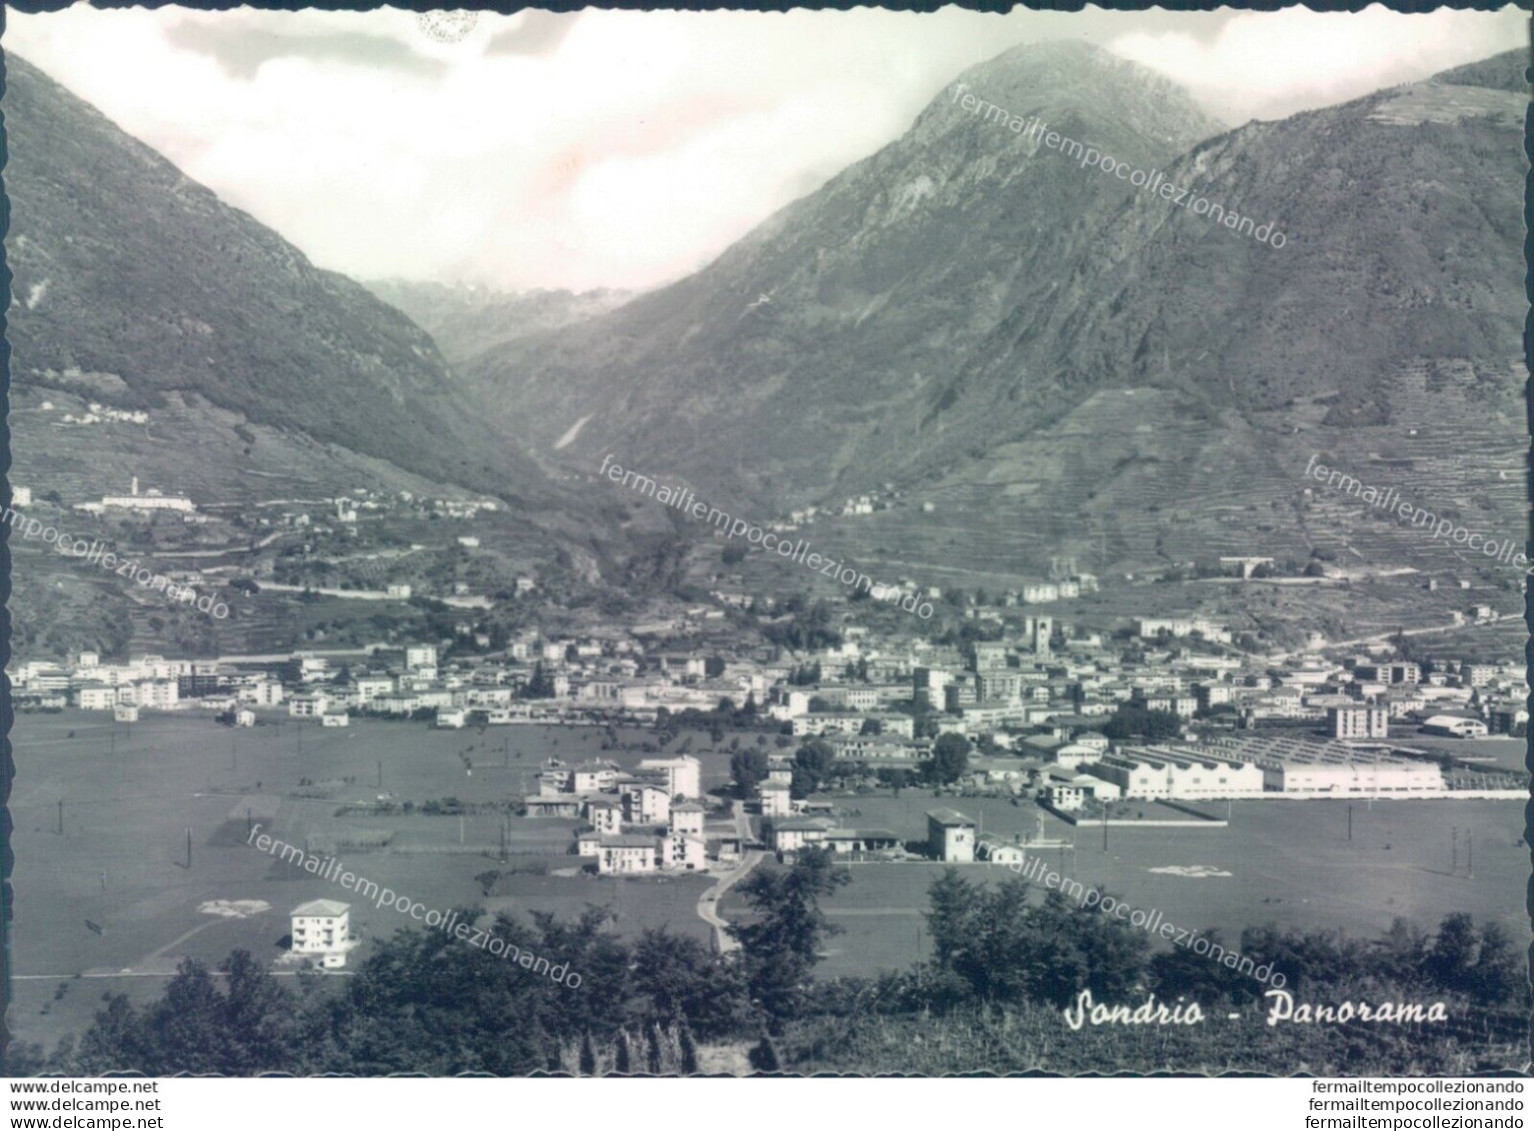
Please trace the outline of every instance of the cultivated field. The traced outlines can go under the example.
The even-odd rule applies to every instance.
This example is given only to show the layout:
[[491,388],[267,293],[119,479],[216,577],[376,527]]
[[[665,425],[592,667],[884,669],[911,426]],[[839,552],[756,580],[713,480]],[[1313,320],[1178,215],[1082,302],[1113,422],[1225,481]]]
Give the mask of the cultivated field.
[[[619,881],[583,875],[569,849],[574,821],[509,819],[507,863],[499,863],[500,813],[458,817],[335,812],[388,793],[398,802],[449,798],[480,804],[509,802],[532,790],[536,767],[551,755],[571,762],[601,756],[633,767],[646,732],[621,732],[624,749],[604,752],[602,729],[522,727],[436,731],[424,724],[357,720],[349,728],[325,729],[283,718],[237,732],[188,715],[115,726],[96,713],[71,712],[55,716],[21,716],[13,732],[17,772],[11,803],[16,861],[11,1030],[19,1039],[52,1042],[87,1025],[105,990],[151,999],[183,955],[217,962],[238,946],[275,959],[293,906],[319,896],[351,902],[355,929],[367,940],[411,924],[395,909],[376,910],[350,891],[284,864],[246,844],[247,817],[284,842],[328,852],[330,845],[389,834],[388,849],[343,848],[338,854],[352,872],[436,908],[482,903],[490,909],[577,915],[587,904],[609,908],[623,934],[663,925],[706,941],[709,932],[694,911],[706,877]],[[1528,851],[1520,845],[1523,807],[1513,801],[1354,801],[1353,842],[1347,841],[1347,802],[1236,802],[1231,828],[1111,830],[1106,854],[1097,828],[1073,829],[1031,805],[905,790],[902,795],[833,797],[846,827],[887,827],[909,841],[926,838],[925,811],[940,805],[956,807],[1005,840],[1039,835],[1073,841],[1076,851],[1043,850],[1052,869],[1118,893],[1188,929],[1218,927],[1232,940],[1244,925],[1264,922],[1374,934],[1403,914],[1428,927],[1452,909],[1495,918],[1521,933]],[[853,882],[825,903],[844,933],[832,939],[820,973],[830,976],[904,967],[925,951],[926,889],[942,865],[854,865]],[[709,750],[706,734],[683,732],[704,765],[705,789],[727,778],[728,753]],[[504,873],[486,900],[474,876],[488,869]],[[974,864],[964,874],[994,880],[1011,873]],[[1475,876],[1468,875],[1468,834],[1474,837]],[[186,828],[192,828],[192,867],[185,867]],[[1194,878],[1167,868],[1231,873]],[[726,916],[741,906],[733,893],[723,901]],[[64,835],[57,833],[60,799],[64,801]],[[1457,869],[1450,836],[1458,829]]]
[[[631,768],[641,759],[639,731],[619,733],[626,749],[603,752],[600,728],[515,727],[437,731],[422,723],[356,720],[347,728],[326,729],[273,714],[257,728],[233,731],[205,718],[166,716],[115,726],[99,713],[19,716],[12,734],[17,771],[12,797],[15,909],[12,937],[16,1000],[9,1017],[13,1036],[48,1043],[87,1024],[105,989],[153,998],[184,955],[216,962],[238,947],[276,959],[292,907],[320,896],[351,903],[353,931],[368,940],[416,923],[392,908],[375,909],[355,893],[284,863],[247,844],[247,818],[281,841],[323,853],[332,845],[392,833],[387,849],[342,848],[337,854],[351,872],[436,909],[482,903],[492,910],[546,910],[571,917],[591,903],[616,912],[615,929],[626,934],[664,925],[706,941],[710,933],[694,911],[706,877],[621,881],[576,874],[580,861],[569,853],[574,822],[509,818],[507,863],[499,862],[501,814],[454,816],[335,814],[343,805],[372,802],[386,792],[398,803],[455,797],[466,803],[507,803],[535,790],[535,770],[550,755],[572,762],[601,756]],[[727,777],[728,753],[706,751],[707,735],[683,732],[670,751],[689,738],[704,767],[705,787]],[[486,901],[474,877],[488,869],[504,873]],[[186,867],[186,829],[192,831],[192,867]],[[52,1001],[60,984],[70,985],[61,1001]]]
[[[1348,801],[1254,801],[1233,803],[1229,829],[1110,829],[1106,854],[1098,828],[1073,829],[1046,815],[1046,838],[1074,840],[1076,850],[1043,849],[1040,854],[1052,870],[1123,897],[1134,907],[1162,910],[1165,919],[1189,930],[1215,927],[1233,942],[1245,926],[1273,922],[1285,927],[1342,929],[1354,935],[1375,936],[1400,915],[1432,928],[1445,914],[1461,910],[1499,922],[1527,940],[1524,894],[1530,853],[1522,844],[1523,806],[1517,801],[1353,801],[1353,841],[1347,841]],[[819,974],[829,976],[907,967],[925,951],[927,887],[944,870],[940,864],[882,864],[851,865],[852,881],[822,905],[845,932],[831,940]],[[983,820],[984,829],[1006,837],[1037,832],[1037,810],[994,800],[933,798],[908,789],[900,799],[856,797],[837,800],[864,815],[842,818],[849,826],[888,827],[908,839],[925,838],[924,811],[941,803]],[[960,866],[965,877],[990,882],[1013,874],[1002,867]],[[1468,873],[1469,838],[1473,838],[1474,876]],[[724,901],[725,915],[739,908],[735,896]]]

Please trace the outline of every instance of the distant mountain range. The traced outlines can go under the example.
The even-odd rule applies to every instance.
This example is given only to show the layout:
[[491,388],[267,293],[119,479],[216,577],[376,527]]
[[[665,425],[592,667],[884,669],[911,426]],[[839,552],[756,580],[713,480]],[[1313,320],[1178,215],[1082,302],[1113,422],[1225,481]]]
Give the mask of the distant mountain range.
[[313,266],[301,252],[243,212],[231,207],[24,60],[6,54],[5,122],[10,155],[4,178],[13,211],[7,252],[14,277],[8,329],[15,383],[73,389],[107,402],[147,406],[196,397],[255,424],[279,428],[383,460],[424,477],[539,505],[558,496],[535,465],[486,424],[453,387],[432,337],[353,280]]
[[[1120,203],[1130,190],[1120,181],[1076,169],[1063,159],[1032,159],[1011,129],[965,110],[946,92],[924,111],[904,137],[773,216],[696,275],[634,301],[607,316],[496,348],[461,369],[483,401],[518,405],[519,434],[542,446],[591,413],[575,447],[580,453],[625,452],[636,466],[665,466],[702,478],[722,476],[741,493],[803,497],[825,489],[852,467],[864,468],[877,433],[908,436],[946,411],[956,364],[984,349],[998,322],[1022,305],[1051,302],[1070,255],[1096,236],[1083,205],[1099,197]],[[1017,115],[1038,115],[1063,134],[1098,142],[1137,164],[1167,162],[1219,128],[1180,89],[1147,71],[1089,47],[1063,44],[1016,49],[959,77],[970,89]]]
[[[530,445],[589,470],[607,453],[651,475],[675,475],[770,512],[873,490],[932,505],[984,568],[1028,569],[1064,550],[1123,565],[1216,551],[1290,552],[1347,538],[1347,528],[1306,509],[1299,473],[1310,453],[1348,444],[1353,463],[1391,457],[1402,485],[1500,524],[1520,521],[1518,446],[1526,446],[1521,404],[1523,57],[1515,52],[1331,108],[1224,132],[1169,81],[1088,45],[1022,46],[965,72],[921,113],[905,136],[772,217],[697,274],[598,317],[506,342],[454,366],[484,410]],[[1286,235],[1275,248],[1057,152],[963,103],[965,92],[1141,168]],[[914,567],[959,564],[916,521],[875,520],[863,550]],[[1190,524],[1167,540],[1160,509],[1222,521]],[[1477,438],[1448,451],[1426,437],[1458,426]]]
[[496,347],[542,332],[559,329],[612,311],[633,297],[633,292],[602,289],[577,294],[566,290],[537,290],[509,294],[480,287],[390,279],[364,282],[377,297],[403,312],[435,338],[449,364],[456,365]]
[[[154,411],[153,428],[84,464],[14,417],[17,474],[99,493],[131,463],[182,486],[201,475],[223,499],[284,487],[447,484],[508,499],[549,555],[568,551],[587,577],[675,576],[668,550],[624,562],[632,521],[664,538],[670,516],[641,515],[586,480],[606,453],[650,476],[684,480],[759,518],[869,492],[881,510],[818,529],[872,566],[933,579],[1032,572],[1062,553],[1098,568],[1131,568],[1217,552],[1288,555],[1326,544],[1387,555],[1406,544],[1364,529],[1356,513],[1306,495],[1299,471],[1313,453],[1388,477],[1390,484],[1488,529],[1523,529],[1525,428],[1521,400],[1523,58],[1515,52],[1331,108],[1224,132],[1176,84],[1091,46],[1067,43],[1017,47],[956,77],[899,139],[770,218],[695,275],[653,292],[503,294],[432,284],[354,281],[316,267],[281,237],[229,206],[21,59],[7,56],[12,366],[16,389],[54,389]],[[1286,234],[1274,248],[1042,144],[1031,120]]]

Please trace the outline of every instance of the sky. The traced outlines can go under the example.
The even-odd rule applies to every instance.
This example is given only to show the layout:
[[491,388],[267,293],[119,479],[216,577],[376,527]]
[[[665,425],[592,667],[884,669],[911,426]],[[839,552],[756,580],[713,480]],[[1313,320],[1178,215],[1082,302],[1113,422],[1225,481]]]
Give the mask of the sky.
[[366,13],[94,9],[78,6],[46,14],[9,13],[1,47],[22,55],[231,203],[272,227],[320,265],[355,276],[459,282],[505,290],[655,287],[699,269],[773,212],[899,136],[959,71],[1021,43],[1078,37],[1182,82],[1212,115],[1232,125],[1327,105],[1528,44],[1528,15],[1517,10],[1401,15],[1376,6],[1357,14],[1151,11],[981,14],[950,7],[928,15],[869,9],[775,13],[616,12],[465,14],[455,27],[387,7]]

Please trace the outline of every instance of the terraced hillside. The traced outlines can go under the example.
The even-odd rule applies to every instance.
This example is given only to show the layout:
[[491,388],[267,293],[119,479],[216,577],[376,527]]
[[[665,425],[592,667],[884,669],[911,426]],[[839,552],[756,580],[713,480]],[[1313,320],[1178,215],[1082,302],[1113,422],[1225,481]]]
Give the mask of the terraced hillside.
[[[1074,42],[1023,46],[967,70],[920,114],[906,135],[768,219],[695,276],[635,299],[608,315],[489,351],[458,369],[487,413],[528,444],[548,452],[581,419],[587,422],[563,453],[583,467],[613,450],[631,465],[712,483],[719,498],[771,505],[912,470],[903,447],[945,410],[944,393],[955,371],[1017,307],[1056,304],[1076,248],[1096,238],[1097,206],[1119,205],[1130,191],[1120,179],[1083,171],[1020,134],[1026,115],[1150,168],[1219,130],[1187,93],[1150,70]],[[958,97],[983,96],[998,109],[985,118]]]
[[[13,404],[10,477],[64,523],[78,523],[77,505],[127,491],[131,478],[256,529],[261,507],[275,499],[321,500],[363,489],[437,498],[488,496],[501,499],[521,555],[588,583],[624,576],[628,560],[622,528],[591,495],[553,481],[463,400],[431,338],[404,315],[343,276],[318,269],[282,237],[233,208],[21,58],[6,58],[7,193],[12,207],[6,247],[13,278],[8,322]],[[77,567],[57,556],[19,556],[14,581],[19,646],[48,639],[51,651],[90,646],[97,623],[119,645],[132,619],[137,640],[206,653],[218,626],[191,629],[137,607],[141,594],[114,591],[112,575],[82,578]],[[160,550],[228,536],[196,529],[166,530]],[[101,411],[94,422],[79,423],[89,403],[149,414],[138,424]]]
[[[605,317],[479,360],[482,386],[526,394],[525,435],[542,445],[589,416],[566,456],[578,467],[609,450],[651,472],[708,484],[713,498],[738,498],[764,518],[810,503],[823,507],[814,531],[872,571],[947,579],[1037,575],[1062,554],[1097,572],[1129,572],[1226,554],[1304,558],[1312,549],[1339,551],[1375,568],[1472,569],[1482,564],[1368,513],[1353,500],[1306,495],[1302,471],[1312,456],[1399,489],[1416,503],[1482,530],[1520,536],[1524,505],[1521,210],[1524,58],[1514,52],[1419,83],[1187,144],[1179,157],[1151,162],[1175,184],[1287,233],[1277,247],[1150,193],[1103,194],[1100,173],[1080,169],[956,103],[959,87],[938,97],[899,143],[768,222],[702,274]],[[1075,84],[1057,107],[1039,77],[1061,72],[1063,48],[1015,50],[962,76],[969,92],[1018,114],[1037,111],[1069,137],[1112,140],[1122,158],[1140,160],[1123,135],[1151,129],[1136,100],[1152,97],[1133,72],[1071,59]],[[840,519],[843,500],[870,491],[893,508]],[[915,271],[889,248],[913,246],[920,232],[924,267]],[[1110,134],[1097,113],[1105,104],[1125,109]],[[1007,267],[981,249],[1007,248]],[[1175,130],[1141,138],[1164,147]],[[758,291],[772,303],[745,310]]]

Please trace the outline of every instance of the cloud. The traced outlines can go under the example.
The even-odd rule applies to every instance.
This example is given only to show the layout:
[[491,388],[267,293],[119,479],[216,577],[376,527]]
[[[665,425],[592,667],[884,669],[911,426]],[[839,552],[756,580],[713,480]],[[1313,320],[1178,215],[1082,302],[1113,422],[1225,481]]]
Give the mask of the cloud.
[[165,30],[168,44],[212,57],[230,77],[249,82],[267,61],[288,58],[338,62],[354,66],[399,69],[425,77],[441,77],[450,67],[444,60],[421,57],[398,40],[384,36],[346,32],[335,32],[313,35],[285,35],[261,29],[199,21],[182,20]]
[[524,12],[517,26],[496,34],[485,44],[484,53],[490,56],[503,55],[547,56],[553,54],[573,29],[581,13],[556,13],[533,9]]
[[1441,9],[1421,15],[1398,14],[1376,4],[1358,13],[1318,13],[1304,7],[1233,15],[1213,37],[1202,41],[1180,31],[1132,32],[1109,41],[1109,49],[1182,83],[1215,112],[1233,122],[1280,117],[1357,98],[1385,86],[1420,80],[1437,72],[1528,44],[1527,15],[1512,7],[1493,13]]
[[1241,110],[1333,101],[1506,49],[1523,33],[1517,15],[1441,11],[1430,17],[1216,12],[972,12],[949,7],[932,14],[797,9],[786,13],[633,11],[483,13],[462,39],[444,44],[425,35],[411,10],[383,8],[362,12],[92,8],[83,3],[54,13],[9,15],[3,41],[227,200],[272,227],[323,266],[356,276],[460,280],[511,289],[653,286],[695,270],[774,212],[898,137],[958,72],[1020,43],[1071,37],[1108,46],[1186,82],[1220,115],[1239,121]]

